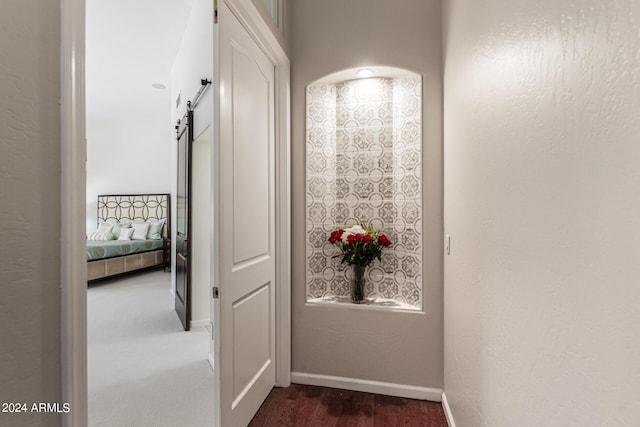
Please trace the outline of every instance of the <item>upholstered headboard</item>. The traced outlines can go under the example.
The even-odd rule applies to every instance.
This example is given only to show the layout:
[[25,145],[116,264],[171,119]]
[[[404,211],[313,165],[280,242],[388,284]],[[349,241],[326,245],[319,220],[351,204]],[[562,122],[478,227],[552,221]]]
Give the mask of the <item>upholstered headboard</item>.
[[171,210],[169,194],[164,193],[162,194],[146,194],[124,195],[98,195],[98,224],[108,222],[136,221],[151,222],[166,219],[163,235],[166,237],[170,236],[170,214]]

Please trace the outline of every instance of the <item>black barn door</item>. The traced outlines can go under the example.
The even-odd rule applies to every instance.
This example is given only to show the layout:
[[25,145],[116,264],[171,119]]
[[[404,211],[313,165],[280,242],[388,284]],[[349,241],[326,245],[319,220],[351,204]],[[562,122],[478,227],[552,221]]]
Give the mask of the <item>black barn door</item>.
[[191,241],[191,180],[193,129],[193,111],[189,110],[177,127],[178,168],[177,173],[177,207],[176,272],[175,310],[183,326],[185,331],[189,331],[191,318],[191,268],[190,263]]

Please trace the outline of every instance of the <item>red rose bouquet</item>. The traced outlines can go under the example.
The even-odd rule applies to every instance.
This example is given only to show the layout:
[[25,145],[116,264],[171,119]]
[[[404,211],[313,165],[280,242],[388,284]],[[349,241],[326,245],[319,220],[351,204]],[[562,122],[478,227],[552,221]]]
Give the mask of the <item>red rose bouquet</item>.
[[336,255],[336,257],[342,256],[341,262],[362,267],[367,267],[376,259],[380,260],[383,249],[389,247],[391,243],[387,236],[372,228],[361,225],[356,225],[346,229],[340,229],[332,232],[328,240],[329,242],[338,246],[342,250],[342,255]]

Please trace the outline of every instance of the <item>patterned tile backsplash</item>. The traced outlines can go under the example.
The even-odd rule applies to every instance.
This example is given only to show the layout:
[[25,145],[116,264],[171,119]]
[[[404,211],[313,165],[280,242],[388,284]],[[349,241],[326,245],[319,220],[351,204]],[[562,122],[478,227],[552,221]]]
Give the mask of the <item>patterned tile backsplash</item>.
[[382,230],[393,242],[391,248],[385,251],[381,262],[375,261],[367,270],[367,298],[387,299],[410,305],[416,309],[422,309],[422,168],[421,106],[422,86],[421,77],[413,75],[394,78],[376,78],[346,81],[335,84],[318,84],[307,87],[306,200],[307,205],[306,228],[307,243],[306,256],[306,283],[308,300],[349,295],[350,266],[342,265],[335,256],[340,250],[327,242],[330,231],[363,222]]

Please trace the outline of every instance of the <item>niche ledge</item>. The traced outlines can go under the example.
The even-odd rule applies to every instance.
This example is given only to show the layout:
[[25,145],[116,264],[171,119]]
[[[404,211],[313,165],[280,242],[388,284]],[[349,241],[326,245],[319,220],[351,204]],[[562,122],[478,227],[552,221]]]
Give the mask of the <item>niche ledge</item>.
[[327,305],[345,307],[359,309],[398,310],[416,312],[420,312],[421,308],[391,299],[379,298],[365,298],[365,301],[361,304],[352,304],[349,296],[328,296],[324,297],[307,299],[307,304],[312,305]]

